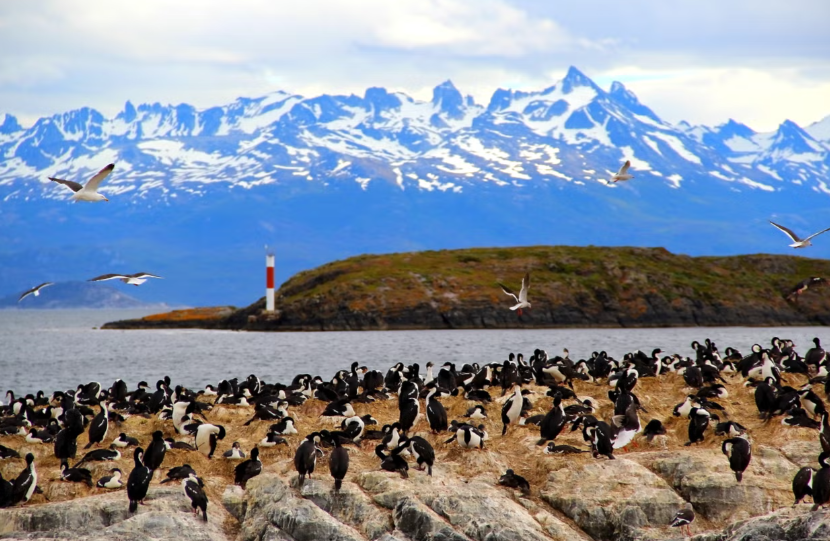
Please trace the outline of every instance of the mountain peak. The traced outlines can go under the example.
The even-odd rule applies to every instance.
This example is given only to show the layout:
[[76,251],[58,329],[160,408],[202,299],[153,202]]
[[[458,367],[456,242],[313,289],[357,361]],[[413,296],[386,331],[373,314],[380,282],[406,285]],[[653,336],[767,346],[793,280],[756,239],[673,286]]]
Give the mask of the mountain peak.
[[805,129],[815,140],[819,141],[830,142],[830,114],[827,117],[810,125]]
[[824,151],[808,132],[803,129],[791,120],[784,120],[776,131],[770,151],[786,152],[796,154],[809,154]]
[[464,99],[462,95],[451,81],[447,80],[434,88],[433,93],[432,103],[442,111],[446,113],[451,117],[458,117],[463,116]]
[[125,103],[124,110],[120,113],[119,113],[118,117],[129,123],[133,122],[137,116],[137,110],[129,100]]
[[727,122],[721,125],[716,128],[717,132],[726,137],[736,136],[740,137],[749,138],[757,133],[749,127],[730,118]]
[[10,114],[6,113],[2,124],[0,124],[0,133],[11,133],[22,129],[16,117]]
[[562,81],[562,92],[566,94],[571,92],[575,87],[589,87],[598,91],[600,90],[594,82],[578,69],[574,66],[570,66],[565,77]]
[[365,91],[364,100],[372,105],[376,112],[400,107],[401,103],[400,99],[396,96],[389,93],[384,87],[370,87]]
[[629,109],[633,113],[647,117],[660,123],[661,121],[658,116],[649,108],[641,103],[634,93],[627,89],[624,84],[618,81],[614,81],[610,87],[609,95],[613,100]]

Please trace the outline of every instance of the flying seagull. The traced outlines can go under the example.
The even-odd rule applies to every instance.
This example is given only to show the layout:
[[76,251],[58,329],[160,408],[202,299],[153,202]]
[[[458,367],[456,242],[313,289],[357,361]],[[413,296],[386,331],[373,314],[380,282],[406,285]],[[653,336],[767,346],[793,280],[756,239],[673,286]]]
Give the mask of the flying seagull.
[[55,284],[51,282],[47,282],[39,285],[23,293],[19,298],[18,302],[22,301],[26,297],[31,294],[38,297],[40,293],[40,289]]
[[529,272],[527,272],[522,280],[522,286],[518,298],[512,290],[500,283],[498,284],[506,294],[511,296],[516,300],[517,304],[509,309],[514,310],[518,310],[517,314],[521,317],[523,308],[531,309],[531,304],[527,299],[529,284]]
[[827,283],[826,279],[819,277],[811,277],[801,281],[793,287],[786,297],[789,300],[796,299],[797,301],[798,296],[805,292],[808,288]]
[[813,244],[809,240],[827,231],[830,231],[830,228],[828,228],[813,234],[803,239],[801,239],[793,232],[789,229],[785,227],[770,221],[770,224],[782,231],[794,242],[788,246],[795,248],[804,248]]
[[635,178],[628,173],[631,164],[629,159],[627,160],[616,174],[612,176],[612,182],[625,181]]
[[138,286],[146,282],[147,278],[157,278],[161,279],[162,277],[146,273],[141,272],[130,275],[116,274],[106,274],[87,280],[90,281],[103,281],[115,279],[118,279],[127,284]]
[[101,200],[108,201],[105,196],[97,192],[100,183],[111,173],[114,168],[114,164],[109,164],[95,175],[84,185],[75,182],[52,177],[47,177],[52,181],[62,184],[68,187],[75,193],[71,198],[74,202],[81,201],[96,202]]

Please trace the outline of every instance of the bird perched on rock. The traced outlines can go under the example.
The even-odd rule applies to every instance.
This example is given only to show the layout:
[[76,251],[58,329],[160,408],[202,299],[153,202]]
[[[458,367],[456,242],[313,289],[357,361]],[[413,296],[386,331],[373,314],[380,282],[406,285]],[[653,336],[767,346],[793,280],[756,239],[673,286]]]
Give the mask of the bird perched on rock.
[[95,485],[99,488],[115,489],[119,489],[124,486],[121,480],[122,476],[122,471],[118,468],[114,468],[110,470],[111,475],[107,476],[101,477]]
[[152,470],[143,464],[144,451],[140,446],[134,450],[134,468],[131,472],[128,478],[127,489],[127,494],[130,502],[129,509],[130,513],[134,513],[137,509],[138,504],[142,503],[147,494],[150,482],[152,478]]
[[65,459],[61,464],[61,475],[60,473],[61,480],[71,482],[78,482],[87,484],[90,488],[93,486],[93,482],[91,473],[88,469],[76,467],[70,468],[68,463]]
[[38,477],[34,462],[34,456],[31,452],[26,455],[26,467],[20,473],[13,483],[12,498],[12,505],[21,502],[25,503],[29,501],[36,490]]
[[824,505],[830,503],[830,461],[830,438],[827,438],[824,434],[820,434],[820,440],[822,449],[822,453],[818,456],[818,461],[821,467],[812,477],[812,495],[814,504],[812,510],[815,511]]
[[751,445],[748,439],[739,435],[738,437],[727,439],[722,444],[722,451],[729,459],[730,468],[735,472],[736,480],[741,483],[743,473],[749,465],[751,458]]
[[387,471],[399,473],[402,478],[408,478],[408,463],[400,454],[405,448],[400,446],[392,450],[388,456],[383,452],[384,446],[379,444],[375,449],[375,453],[381,460],[381,469]]
[[502,409],[502,416],[503,428],[502,435],[506,434],[508,425],[511,423],[517,423],[522,411],[524,398],[521,393],[521,387],[518,385],[514,385],[514,393],[505,403]]
[[165,479],[161,481],[161,484],[187,479],[191,474],[196,475],[195,470],[188,464],[183,464],[182,466],[174,467],[169,469]]
[[401,445],[405,446],[416,460],[419,470],[423,470],[423,466],[426,465],[428,470],[428,475],[432,476],[432,469],[435,459],[435,453],[433,448],[427,440],[418,436],[402,440]]
[[514,473],[513,469],[508,469],[505,474],[500,477],[498,484],[506,487],[519,489],[523,495],[530,495],[530,486],[528,482],[525,478]]
[[[193,513],[198,513],[198,509],[201,509],[204,522],[208,520],[206,511],[208,502],[208,499],[203,489],[203,482],[192,472],[188,477],[182,480],[183,493],[190,499]],[[253,457],[255,448],[251,453]]]
[[299,474],[298,486],[302,488],[306,475],[310,478],[315,468],[318,454],[322,457],[323,453],[319,446],[321,439],[321,434],[318,432],[314,432],[306,436],[306,439],[301,443],[296,452],[294,458],[294,465]]
[[671,527],[679,527],[686,530],[686,535],[691,536],[691,530],[690,526],[696,517],[693,509],[690,505],[689,507],[679,510],[676,514],[671,523]]
[[238,442],[234,442],[231,449],[222,454],[225,459],[236,460],[243,460],[246,456],[239,443]]
[[244,489],[248,480],[260,474],[262,470],[262,464],[258,457],[259,451],[257,447],[254,447],[250,452],[250,459],[243,462],[236,466],[235,471],[235,477],[234,482]]
[[338,434],[334,434],[333,439],[335,447],[330,454],[329,459],[329,467],[331,476],[334,478],[334,489],[335,493],[339,492],[342,486],[342,482],[349,468],[349,455],[347,450],[341,446],[340,437]]
[[572,454],[585,453],[590,452],[573,446],[567,445],[556,445],[555,442],[549,442],[547,446],[543,451],[546,454]]

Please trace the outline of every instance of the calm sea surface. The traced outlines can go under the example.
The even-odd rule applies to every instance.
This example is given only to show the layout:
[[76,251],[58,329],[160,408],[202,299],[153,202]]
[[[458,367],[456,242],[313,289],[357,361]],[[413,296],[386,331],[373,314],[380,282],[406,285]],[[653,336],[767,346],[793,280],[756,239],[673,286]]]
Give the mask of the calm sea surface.
[[511,350],[529,356],[535,348],[542,348],[554,355],[566,346],[574,359],[588,357],[592,351],[604,349],[614,357],[638,349],[648,352],[659,346],[664,352],[691,355],[691,340],[713,339],[722,351],[728,346],[736,347],[746,355],[754,342],[767,344],[772,336],[792,338],[803,355],[816,335],[830,343],[830,329],[823,327],[743,328],[590,329],[568,330],[470,330],[286,333],[253,333],[225,331],[179,330],[98,330],[105,322],[148,315],[140,311],[60,310],[52,311],[0,310],[0,390],[13,389],[17,394],[73,388],[79,383],[98,381],[108,387],[117,377],[125,380],[131,390],[141,379],[153,383],[168,374],[174,383],[196,388],[234,376],[243,378],[252,373],[269,382],[288,382],[296,373],[313,373],[328,378],[339,368],[348,368],[354,360],[371,368],[385,370],[397,361],[418,363],[451,361],[457,363],[503,361]]

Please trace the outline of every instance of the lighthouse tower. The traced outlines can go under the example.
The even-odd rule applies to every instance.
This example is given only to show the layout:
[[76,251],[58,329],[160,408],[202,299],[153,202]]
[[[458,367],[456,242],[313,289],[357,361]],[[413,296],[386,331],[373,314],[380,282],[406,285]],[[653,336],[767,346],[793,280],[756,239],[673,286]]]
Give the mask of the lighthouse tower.
[[274,277],[275,257],[274,253],[270,251],[266,253],[266,312],[275,312],[275,300]]

